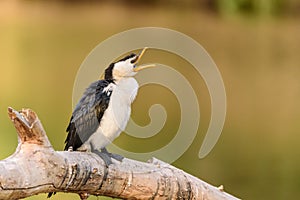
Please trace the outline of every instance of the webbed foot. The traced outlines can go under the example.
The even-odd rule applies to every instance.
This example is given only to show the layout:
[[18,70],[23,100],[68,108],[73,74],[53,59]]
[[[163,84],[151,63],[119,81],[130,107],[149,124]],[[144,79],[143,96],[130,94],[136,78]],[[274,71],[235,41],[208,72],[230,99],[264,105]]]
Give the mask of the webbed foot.
[[124,158],[123,156],[116,154],[115,154],[108,152],[106,148],[102,148],[101,151],[101,152],[98,150],[93,150],[92,152],[96,154],[101,157],[104,161],[107,167],[108,166],[111,164],[112,164],[112,158],[121,162]]
[[122,162],[122,161],[124,158],[124,157],[118,154],[116,154],[108,152],[106,148],[105,147],[101,149],[101,152],[104,153],[108,155],[112,158],[114,158],[114,159],[119,161]]
[[99,151],[100,150],[94,150],[93,153],[94,153],[101,157],[105,163],[107,167],[111,164],[112,164],[112,161],[110,155],[107,154]]

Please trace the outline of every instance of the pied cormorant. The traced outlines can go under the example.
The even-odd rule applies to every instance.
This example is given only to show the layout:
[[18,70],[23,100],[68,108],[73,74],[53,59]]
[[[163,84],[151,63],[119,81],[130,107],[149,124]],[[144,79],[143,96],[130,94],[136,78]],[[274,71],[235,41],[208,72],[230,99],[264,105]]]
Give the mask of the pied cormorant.
[[67,130],[68,134],[65,141],[66,145],[64,150],[90,151],[105,150],[105,147],[113,141],[125,128],[129,119],[131,111],[131,104],[134,100],[137,94],[138,88],[138,84],[133,76],[142,69],[155,66],[153,65],[135,66],[140,60],[146,49],[145,47],[139,55],[133,54],[133,53],[116,62],[110,64],[106,69],[104,75],[104,79],[93,82],[86,90],[73,111]]

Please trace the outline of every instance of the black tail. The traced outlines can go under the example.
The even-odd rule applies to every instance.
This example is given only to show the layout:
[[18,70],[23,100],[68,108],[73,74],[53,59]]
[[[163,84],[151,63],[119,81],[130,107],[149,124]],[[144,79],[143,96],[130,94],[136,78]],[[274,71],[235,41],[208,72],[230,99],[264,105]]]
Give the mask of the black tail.
[[81,139],[77,133],[76,126],[75,128],[75,123],[71,121],[73,117],[72,117],[66,131],[68,132],[67,138],[66,138],[65,142],[66,144],[64,150],[67,151],[68,151],[69,147],[72,147],[74,152],[75,150],[76,152],[76,149],[80,147],[83,144]]
[[48,198],[52,197],[51,196],[56,194],[56,192],[52,192],[48,193],[47,199]]

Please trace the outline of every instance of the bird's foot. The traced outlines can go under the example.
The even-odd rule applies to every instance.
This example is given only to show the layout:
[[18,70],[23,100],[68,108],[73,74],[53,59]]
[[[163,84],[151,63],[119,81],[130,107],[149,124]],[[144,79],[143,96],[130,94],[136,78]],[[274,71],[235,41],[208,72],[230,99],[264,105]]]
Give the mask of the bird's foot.
[[106,165],[107,168],[111,163],[112,165],[112,161],[110,155],[107,154],[99,151],[98,150],[94,150],[93,153],[94,153],[101,157],[105,163]]
[[118,154],[116,154],[108,152],[106,148],[102,148],[101,151],[101,152],[106,154],[110,156],[111,158],[115,158],[114,159],[119,161],[122,162],[122,161],[124,158],[124,157]]
[[112,158],[120,162],[123,162],[121,161],[125,158],[123,156],[116,154],[115,154],[108,152],[106,148],[103,148],[102,147],[101,152],[98,150],[94,150],[93,153],[95,153],[103,159],[106,165],[107,166],[108,166],[113,163],[112,160]]

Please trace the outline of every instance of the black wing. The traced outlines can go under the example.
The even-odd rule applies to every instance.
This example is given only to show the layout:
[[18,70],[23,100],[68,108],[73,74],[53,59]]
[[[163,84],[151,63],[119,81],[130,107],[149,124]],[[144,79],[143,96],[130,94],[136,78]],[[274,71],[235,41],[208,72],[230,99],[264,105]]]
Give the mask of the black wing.
[[92,83],[86,90],[83,96],[73,111],[71,119],[66,131],[69,132],[65,141],[66,145],[64,150],[68,150],[72,145],[73,151],[77,149],[96,131],[98,127],[102,117],[109,104],[110,97],[112,93],[111,89],[103,91],[109,84],[114,84],[112,80],[99,80]]

